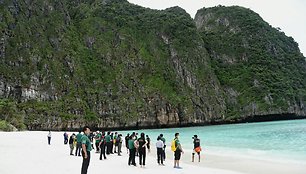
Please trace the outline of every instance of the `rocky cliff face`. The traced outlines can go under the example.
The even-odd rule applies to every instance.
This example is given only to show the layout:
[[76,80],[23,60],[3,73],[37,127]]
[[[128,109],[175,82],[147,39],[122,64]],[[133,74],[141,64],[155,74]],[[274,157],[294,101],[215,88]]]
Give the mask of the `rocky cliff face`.
[[[147,9],[131,4],[124,0],[94,1],[59,1],[39,0],[11,1],[5,0],[0,2],[2,13],[0,17],[1,36],[0,49],[1,64],[0,69],[0,106],[1,118],[20,128],[24,122],[29,130],[54,129],[77,129],[85,124],[95,127],[108,128],[127,128],[181,126],[200,124],[209,124],[227,121],[233,121],[256,115],[292,113],[294,115],[305,115],[305,75],[305,58],[300,54],[297,44],[291,39],[272,28],[258,17],[257,21],[265,24],[266,30],[259,32],[243,28],[255,23],[247,17],[245,23],[234,23],[235,15],[223,17],[217,10],[226,8],[202,9],[198,13],[194,22],[182,8],[175,7],[160,11]],[[255,40],[260,45],[255,47],[249,38],[258,38],[256,34],[266,32],[265,38],[272,34],[274,39]],[[260,78],[253,75],[254,69],[267,69],[273,74],[265,74]],[[228,8],[229,11],[256,15],[255,13],[245,9]],[[263,57],[251,55],[253,49],[265,54]],[[275,71],[275,65],[279,70],[283,64],[287,65],[284,71]],[[224,45],[229,36],[234,39],[229,45]],[[274,97],[284,92],[289,92],[283,98]],[[271,66],[266,63],[262,67],[261,61],[271,62]],[[280,82],[280,79],[288,80],[284,83]],[[268,83],[264,80],[273,79]],[[243,87],[235,86],[240,83]],[[238,37],[243,33],[245,37]],[[269,60],[262,58],[269,56]]]
[[240,7],[224,7],[221,6],[212,8],[199,10],[195,18],[196,26],[202,37],[208,50],[212,60],[212,65],[224,91],[227,109],[225,114],[230,118],[240,119],[242,117],[271,115],[284,114],[301,116],[306,114],[305,101],[306,68],[305,58],[300,52],[297,43],[278,29],[273,28],[267,23],[257,14],[247,9]]

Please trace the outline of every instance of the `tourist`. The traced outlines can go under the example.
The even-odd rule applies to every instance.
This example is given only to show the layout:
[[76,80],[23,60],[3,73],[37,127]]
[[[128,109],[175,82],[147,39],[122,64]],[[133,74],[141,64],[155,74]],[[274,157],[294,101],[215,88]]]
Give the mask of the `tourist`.
[[106,143],[105,136],[105,132],[103,132],[101,138],[99,145],[100,149],[100,158],[98,159],[102,160],[102,154],[105,160],[106,159],[107,159],[105,154],[106,152]]
[[111,144],[112,146],[111,139],[110,132],[108,132],[106,138],[105,136],[106,146],[106,153],[108,156],[111,152]]
[[90,162],[90,152],[92,149],[91,141],[90,140],[88,136],[90,135],[90,128],[87,126],[86,125],[83,129],[84,135],[83,135],[81,140],[82,146],[82,151],[83,161],[81,170],[81,174],[87,174],[88,167]]
[[138,148],[139,158],[139,164],[141,168],[144,167],[145,167],[146,153],[146,147],[147,143],[145,138],[145,134],[143,133],[141,133],[140,137],[137,141]]
[[163,162],[164,161],[163,158],[163,152],[164,144],[160,137],[160,135],[157,139],[156,145],[157,151],[157,161],[159,165],[164,165]]
[[64,137],[64,144],[67,144],[68,142],[68,135],[65,131],[63,135]]
[[150,139],[148,135],[146,135],[147,147],[149,154],[150,152],[150,143],[151,143]]
[[81,131],[79,131],[79,132],[76,136],[77,143],[76,147],[75,156],[81,156],[80,152],[81,154],[81,148],[82,144],[81,141],[83,134],[82,136]]
[[50,130],[47,136],[48,138],[48,145],[51,145],[51,131]]
[[192,155],[192,162],[194,162],[194,156],[196,152],[198,155],[198,162],[200,162],[200,154],[201,150],[200,143],[200,138],[199,140],[197,135],[194,135],[193,140],[194,147]]
[[131,164],[135,166],[136,166],[135,160],[135,156],[137,145],[135,142],[135,136],[133,133],[130,137],[129,141],[128,142],[129,154],[128,165],[132,165]]
[[114,153],[117,153],[118,146],[117,137],[118,139],[118,134],[116,131],[113,139],[113,143],[115,147],[114,148]]
[[130,135],[129,132],[125,138],[125,144],[127,151],[127,155],[129,153],[128,142],[130,138]]
[[122,146],[122,142],[123,142],[122,138],[122,134],[119,134],[117,140],[116,141],[118,144],[118,156],[121,156],[122,150],[121,151]]
[[175,133],[175,137],[173,141],[174,141],[173,144],[175,148],[174,150],[173,148],[174,152],[174,168],[181,169],[180,165],[179,167],[179,162],[181,157],[181,153],[184,153],[181,145],[179,139],[179,133]]
[[95,133],[91,132],[89,136],[89,138],[91,143],[92,149],[94,149],[93,140],[95,136]]
[[113,150],[114,146],[114,133],[111,133],[110,137],[111,137],[110,143],[111,141],[110,146],[110,154],[114,154]]
[[[137,141],[138,138],[138,133],[134,133],[135,136],[134,139],[137,143],[136,139]],[[139,156],[138,149],[137,147],[136,149],[135,156],[139,157],[137,156]]]
[[100,149],[99,147],[101,146],[99,146],[101,139],[101,134],[98,130],[95,137],[94,136],[95,139],[96,153],[99,153]]
[[163,154],[163,159],[165,162],[166,156],[166,152],[165,154],[166,146],[166,140],[163,136],[163,134],[160,134],[160,137],[164,144],[163,151],[162,156]]
[[75,137],[75,136],[74,132],[70,137],[69,140],[70,151],[70,155],[73,155],[74,143],[73,145]]

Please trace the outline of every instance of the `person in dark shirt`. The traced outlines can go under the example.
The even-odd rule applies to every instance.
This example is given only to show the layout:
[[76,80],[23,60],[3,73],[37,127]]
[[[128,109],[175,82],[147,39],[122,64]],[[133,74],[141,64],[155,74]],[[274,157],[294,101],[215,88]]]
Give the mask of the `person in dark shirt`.
[[197,135],[194,135],[193,140],[194,147],[192,155],[192,162],[194,162],[194,156],[196,152],[198,155],[198,162],[200,162],[200,150],[201,152],[200,140]]
[[74,143],[73,145],[75,137],[75,136],[74,132],[70,137],[69,140],[70,151],[70,155],[73,155]]
[[51,143],[51,131],[49,131],[47,138],[48,136],[48,145],[52,144]]
[[67,144],[68,142],[68,134],[66,132],[63,134],[64,138],[64,144]]
[[146,148],[147,142],[145,138],[145,134],[143,133],[141,133],[140,139],[139,137],[137,141],[138,145],[139,161],[140,168],[141,167],[145,167],[146,153]]
[[102,154],[105,160],[106,158],[107,160],[105,153],[106,155],[106,145],[105,132],[103,132],[101,138],[101,140],[99,144],[100,150],[100,158],[98,159],[102,160]]
[[118,156],[121,156],[122,150],[121,151],[122,146],[122,142],[123,142],[122,138],[122,134],[119,134],[117,138],[116,142],[118,145]]
[[125,144],[127,151],[127,155],[129,152],[128,142],[130,137],[130,136],[129,132],[125,138]]
[[161,135],[159,136],[163,142],[164,144],[163,153],[162,151],[162,156],[163,156],[162,158],[165,162],[166,156],[166,152],[165,154],[166,148],[166,140],[163,136],[163,134],[159,134]]
[[95,136],[95,135],[92,131],[89,136],[90,141],[91,143],[92,149],[94,149],[93,140]]
[[150,142],[151,144],[150,137],[147,135],[146,135],[147,147],[149,154],[150,152]]
[[114,154],[113,150],[114,148],[114,133],[111,133],[110,137],[111,137],[110,151],[110,154]]

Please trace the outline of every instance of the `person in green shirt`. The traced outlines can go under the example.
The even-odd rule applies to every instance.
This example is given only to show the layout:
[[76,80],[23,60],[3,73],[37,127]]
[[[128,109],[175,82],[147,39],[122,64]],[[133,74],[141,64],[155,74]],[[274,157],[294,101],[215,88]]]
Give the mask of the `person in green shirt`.
[[83,135],[82,136],[81,131],[78,131],[80,132],[76,135],[77,143],[75,154],[75,156],[78,156],[76,155],[81,156],[80,152],[81,154],[81,145],[82,147],[81,139]]
[[130,139],[128,141],[129,154],[128,165],[132,165],[131,164],[135,166],[136,166],[135,157],[136,153],[136,149],[138,148],[136,143],[135,142],[135,136],[133,133],[130,137]]
[[87,126],[86,125],[83,129],[84,134],[81,139],[82,147],[82,151],[83,161],[81,170],[81,174],[87,174],[88,167],[90,162],[90,152],[92,149],[91,142],[88,136],[90,135],[90,128]]
[[174,137],[176,151],[175,149],[174,153],[174,168],[181,169],[180,165],[179,167],[179,162],[181,157],[181,153],[184,153],[181,145],[179,139],[179,133],[175,133],[175,139]]
[[99,145],[101,140],[101,134],[98,130],[97,133],[95,137],[96,153],[99,153],[100,149]]
[[114,153],[117,153],[118,144],[117,140],[118,136],[118,134],[116,131],[113,139],[113,141],[115,148],[114,146],[115,150],[114,148]]
[[105,136],[106,146],[106,153],[108,156],[111,152],[112,141],[111,140],[110,132],[108,132],[106,138]]

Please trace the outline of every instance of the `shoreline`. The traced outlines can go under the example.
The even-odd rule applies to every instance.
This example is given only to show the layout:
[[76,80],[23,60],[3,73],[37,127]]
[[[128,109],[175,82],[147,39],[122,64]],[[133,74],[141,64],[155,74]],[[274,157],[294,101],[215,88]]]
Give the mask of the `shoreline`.
[[[287,174],[289,173],[294,174],[305,174],[306,164],[306,160],[305,162],[293,161],[289,162],[284,160],[262,159],[257,159],[253,157],[236,156],[222,155],[209,152],[201,151],[201,162],[198,162],[198,157],[195,153],[195,162],[191,162],[192,150],[188,149],[184,149],[185,154],[182,154],[181,162],[182,162],[181,166],[184,167],[185,164],[191,165],[204,168],[219,169],[234,172],[249,174],[272,174],[270,173]],[[168,147],[166,150],[166,161],[173,161],[173,153]],[[151,148],[151,153],[148,154],[153,158],[156,158],[156,153],[154,148],[153,153]]]
[[[130,126],[108,127],[101,128],[99,127],[91,127],[93,131],[99,130],[110,131],[127,131],[151,129],[157,129],[178,128],[199,127],[206,126],[227,125],[237,124],[252,123],[258,123],[271,122],[282,121],[301,120],[305,120],[306,116],[297,116],[294,114],[273,114],[269,115],[249,116],[247,117],[242,119],[226,121],[226,120],[195,123],[184,123],[178,124],[160,125],[138,126]],[[69,131],[78,131],[83,128],[81,127],[79,128],[57,129],[48,129],[22,130],[20,131],[48,131],[50,130],[54,132]]]

